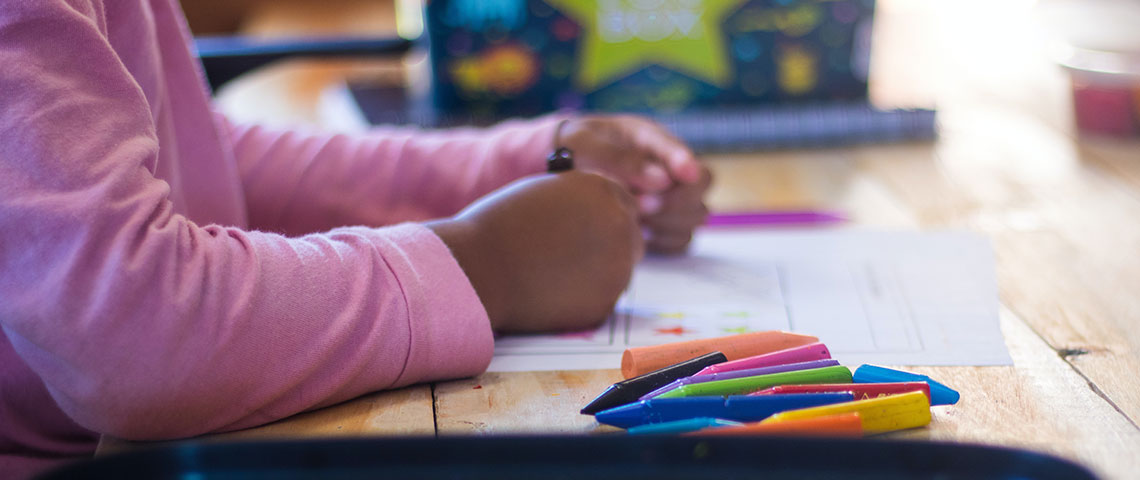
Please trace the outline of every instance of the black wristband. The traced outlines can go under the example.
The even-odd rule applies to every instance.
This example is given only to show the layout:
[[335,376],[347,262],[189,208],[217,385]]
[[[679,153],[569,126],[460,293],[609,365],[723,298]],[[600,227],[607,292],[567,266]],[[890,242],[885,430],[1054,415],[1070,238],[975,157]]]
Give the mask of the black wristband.
[[560,147],[555,150],[547,159],[547,171],[551,173],[555,173],[573,169],[573,154],[568,148]]

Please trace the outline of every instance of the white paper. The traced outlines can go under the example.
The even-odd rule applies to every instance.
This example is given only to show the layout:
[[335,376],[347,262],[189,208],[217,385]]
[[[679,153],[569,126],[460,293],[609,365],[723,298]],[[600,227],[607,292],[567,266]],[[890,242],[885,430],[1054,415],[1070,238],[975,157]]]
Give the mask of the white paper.
[[518,335],[497,337],[490,371],[565,370],[619,368],[621,353],[628,347],[777,329],[818,336],[829,347],[833,357],[846,365],[869,363],[885,365],[1012,365],[998,322],[999,305],[992,248],[983,236],[961,232],[920,233],[841,230],[801,232],[743,229],[705,229],[698,232],[689,256],[649,257],[636,267],[631,284],[612,316],[598,329],[549,335]]

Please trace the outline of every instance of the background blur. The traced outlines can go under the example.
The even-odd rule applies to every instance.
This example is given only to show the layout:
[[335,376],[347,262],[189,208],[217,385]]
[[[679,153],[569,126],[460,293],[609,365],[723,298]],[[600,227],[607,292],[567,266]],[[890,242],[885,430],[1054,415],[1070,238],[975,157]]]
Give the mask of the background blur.
[[238,33],[267,36],[288,36],[302,34],[346,34],[379,35],[395,33],[395,13],[394,0],[182,0],[182,6],[194,35],[213,35]]
[[[874,105],[885,108],[937,108],[941,132],[953,127],[958,113],[994,110],[1002,106],[1034,114],[1039,120],[1067,132],[1079,125],[1084,133],[1131,137],[1140,133],[1140,27],[1140,2],[1133,0],[922,0],[880,0],[875,3],[875,21],[870,60],[869,95]],[[285,60],[257,70],[215,92],[223,110],[236,102],[244,105],[231,113],[240,118],[284,125],[307,124],[339,129],[359,129],[368,122],[345,113],[353,99],[345,99],[344,84],[423,87],[427,81],[415,67],[425,60],[417,56]],[[314,36],[395,37],[397,9],[394,0],[186,0],[183,6],[195,35],[235,34],[259,38]],[[282,92],[304,93],[286,105],[264,96]]]

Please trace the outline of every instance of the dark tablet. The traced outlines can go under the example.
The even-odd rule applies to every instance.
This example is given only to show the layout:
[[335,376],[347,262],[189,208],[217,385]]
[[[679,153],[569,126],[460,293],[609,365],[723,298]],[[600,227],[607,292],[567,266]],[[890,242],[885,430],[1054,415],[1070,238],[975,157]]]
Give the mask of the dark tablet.
[[141,478],[222,479],[296,479],[307,478],[334,479],[376,478],[427,479],[633,479],[724,480],[753,478],[776,479],[1060,479],[1075,480],[1096,478],[1090,471],[1071,462],[1043,454],[1014,449],[961,444],[890,440],[759,437],[612,436],[494,436],[369,438],[245,443],[191,443],[114,455],[68,465],[39,477],[45,479]]

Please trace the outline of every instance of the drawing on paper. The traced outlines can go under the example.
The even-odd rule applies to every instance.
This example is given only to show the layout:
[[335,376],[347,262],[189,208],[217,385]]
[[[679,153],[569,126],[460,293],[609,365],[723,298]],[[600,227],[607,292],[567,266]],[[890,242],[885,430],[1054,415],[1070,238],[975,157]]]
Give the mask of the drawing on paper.
[[733,230],[700,232],[688,257],[649,257],[636,268],[630,285],[610,318],[595,330],[547,335],[504,336],[497,339],[492,371],[617,368],[621,353],[628,347],[777,329],[815,335],[827,344],[836,358],[847,363],[875,363],[891,365],[996,365],[1010,362],[997,322],[998,304],[992,254],[987,240],[968,233],[890,233],[886,232],[778,233]]

